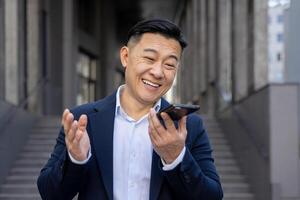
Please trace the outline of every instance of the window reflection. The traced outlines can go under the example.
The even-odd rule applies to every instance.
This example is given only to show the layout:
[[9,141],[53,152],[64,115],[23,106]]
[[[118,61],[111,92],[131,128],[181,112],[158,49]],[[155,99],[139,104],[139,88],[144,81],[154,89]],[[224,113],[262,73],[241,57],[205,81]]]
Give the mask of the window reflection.
[[81,52],[79,52],[79,58],[76,71],[77,71],[78,79],[78,87],[77,85],[78,90],[76,102],[77,104],[78,105],[93,101],[95,100],[96,78],[96,59],[91,56],[91,55]]

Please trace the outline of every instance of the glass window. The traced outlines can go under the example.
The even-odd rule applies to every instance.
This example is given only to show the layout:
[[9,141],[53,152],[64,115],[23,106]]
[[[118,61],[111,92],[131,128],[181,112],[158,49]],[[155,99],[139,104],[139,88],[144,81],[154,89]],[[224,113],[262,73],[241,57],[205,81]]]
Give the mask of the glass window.
[[77,86],[78,90],[77,95],[77,105],[83,104],[88,102],[95,101],[96,95],[95,96],[96,82],[96,59],[92,56],[88,54],[81,52],[79,52],[79,60],[77,64],[78,85]]
[[283,15],[281,14],[277,16],[277,22],[279,23],[283,23]]
[[277,61],[281,61],[282,58],[280,57],[282,57],[280,52],[278,52],[277,55]]
[[283,42],[283,34],[282,33],[278,33],[277,36],[277,42],[281,42],[279,43]]

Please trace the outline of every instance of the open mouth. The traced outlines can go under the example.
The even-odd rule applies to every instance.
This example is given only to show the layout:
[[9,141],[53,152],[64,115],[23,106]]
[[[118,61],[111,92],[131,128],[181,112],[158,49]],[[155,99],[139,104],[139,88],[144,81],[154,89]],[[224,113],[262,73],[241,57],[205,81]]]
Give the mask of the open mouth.
[[161,86],[160,84],[154,83],[148,80],[142,79],[143,83],[150,86],[157,88]]

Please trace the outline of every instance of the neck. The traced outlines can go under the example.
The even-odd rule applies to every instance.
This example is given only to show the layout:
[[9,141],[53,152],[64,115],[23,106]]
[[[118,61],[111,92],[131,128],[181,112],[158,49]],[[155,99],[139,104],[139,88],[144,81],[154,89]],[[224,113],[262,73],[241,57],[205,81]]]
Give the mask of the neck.
[[120,93],[120,102],[122,107],[127,114],[128,115],[132,118],[136,120],[140,119],[142,117],[148,113],[151,107],[152,108],[154,104],[155,103],[145,103],[141,102],[134,98],[133,97],[125,86],[124,90],[121,92]]

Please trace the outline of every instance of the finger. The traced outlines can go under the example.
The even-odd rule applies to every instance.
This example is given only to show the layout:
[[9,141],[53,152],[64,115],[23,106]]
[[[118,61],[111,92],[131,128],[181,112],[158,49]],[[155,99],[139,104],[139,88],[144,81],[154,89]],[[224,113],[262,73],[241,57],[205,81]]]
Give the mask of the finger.
[[73,145],[79,147],[80,145],[80,141],[82,138],[84,134],[84,132],[79,129],[78,128],[75,134],[74,140],[73,141]]
[[152,122],[149,122],[149,124],[148,130],[150,138],[152,138],[153,141],[156,141],[160,139],[160,137],[158,133],[156,131],[153,126],[153,124],[150,124]]
[[72,143],[74,140],[76,132],[78,129],[78,124],[77,120],[74,120],[70,129],[67,134],[67,137],[68,141]]
[[155,119],[156,117],[157,119],[156,114],[154,110],[151,111],[150,109],[149,121],[149,125],[153,134],[157,135],[156,138],[161,137],[161,134],[165,134],[164,133],[166,130],[161,124],[159,120],[157,118],[158,124],[155,124]]
[[61,125],[63,126],[66,120],[67,114],[70,112],[69,109],[65,109],[62,115]]
[[166,130],[161,123],[157,117],[156,114],[155,110],[152,107],[150,110],[150,120],[152,124],[152,126],[154,129],[159,135],[164,134],[165,134]]
[[69,112],[66,117],[66,119],[63,126],[64,126],[64,129],[65,133],[68,133],[71,127],[74,120],[74,117],[72,113],[70,112]]
[[74,143],[75,141],[75,143],[79,143],[84,134],[84,132],[79,129],[78,129],[75,135]]
[[78,127],[81,131],[85,131],[86,130],[87,122],[87,116],[84,114],[80,116],[78,123]]
[[185,116],[181,118],[179,122],[179,128],[178,126],[179,133],[183,134],[187,134],[186,124],[187,118],[187,116]]
[[161,116],[164,121],[166,128],[168,131],[172,132],[176,131],[176,129],[175,125],[173,121],[168,114],[163,112],[162,114],[161,112]]

